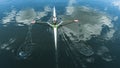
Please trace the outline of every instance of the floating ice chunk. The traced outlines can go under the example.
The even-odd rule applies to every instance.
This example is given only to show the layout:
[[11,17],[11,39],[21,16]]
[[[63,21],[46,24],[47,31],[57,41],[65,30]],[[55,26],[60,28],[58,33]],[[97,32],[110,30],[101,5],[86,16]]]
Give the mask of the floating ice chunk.
[[[113,26],[111,16],[109,16],[106,14],[102,12],[96,10],[96,11],[93,9],[89,7],[84,6],[76,7],[75,7],[71,6],[74,8],[74,12],[70,13],[72,11],[68,12],[70,11],[67,12],[72,15],[69,16],[65,15],[62,17],[66,20],[71,20],[78,19],[79,21],[80,19],[79,24],[76,24],[78,25],[72,23],[67,25],[64,25],[67,27],[72,30],[73,30],[73,32],[77,33],[78,36],[79,34],[78,38],[79,36],[79,40],[85,40],[83,41],[90,40],[92,37],[92,35],[98,36],[101,35],[101,32],[103,28],[102,29],[102,25],[107,25],[110,29],[114,30],[114,24]],[[112,32],[114,31],[110,32],[110,36],[108,33],[106,36],[108,35],[110,37],[107,39],[111,39],[113,36],[114,32]],[[68,21],[65,21],[65,23],[70,23],[68,22],[70,21],[66,22]],[[73,11],[72,9],[68,8],[69,9]],[[118,17],[114,18],[117,19],[117,18]],[[78,26],[79,25],[81,26]]]
[[16,14],[16,12],[17,11],[13,10],[11,12],[6,14],[7,16],[2,19],[2,24],[9,24],[7,23],[11,22],[12,19],[13,21]]
[[15,42],[16,39],[14,38],[10,38],[8,41],[8,42],[3,43],[0,47],[2,49],[10,50],[10,49],[9,45]]
[[6,50],[10,50],[11,48],[10,47],[6,47]]
[[92,48],[90,46],[83,43],[78,43],[80,44],[76,44],[73,46],[77,48],[77,51],[78,49],[80,53],[86,56],[90,56],[94,54],[94,52]]
[[119,17],[117,16],[116,16],[112,19],[115,21],[117,21]]
[[18,12],[16,16],[16,21],[19,23],[23,23],[27,25],[32,24],[30,22],[34,19],[36,18],[36,13],[34,9],[26,9],[28,10],[23,10]]
[[89,58],[87,58],[86,61],[90,63],[94,62],[95,59],[91,57]]
[[66,7],[66,15],[71,15],[74,11],[74,7],[70,6],[67,6],[69,7]]
[[1,49],[5,49],[9,44],[5,43],[6,44],[2,44],[1,47],[0,45]]
[[111,55],[110,55],[106,53],[103,55],[102,54],[102,59],[108,62],[113,60]]
[[75,41],[77,39],[72,36],[76,36],[76,32],[75,32],[72,30],[66,27],[62,27],[64,32],[65,32],[65,34],[69,37],[71,41]]
[[102,55],[107,52],[109,52],[109,49],[107,47],[103,46],[102,46],[98,49],[97,54],[98,55]]
[[44,12],[37,12],[37,17],[35,18],[39,19],[47,15],[47,13],[43,11]]
[[113,0],[112,5],[116,7],[120,10],[120,1],[119,0],[117,1],[118,0],[114,1]]
[[69,0],[68,6],[72,6],[74,4],[78,2],[75,0]]
[[17,24],[17,26],[25,26],[22,24]]
[[49,6],[45,6],[44,9],[45,12],[50,12],[52,10]]
[[16,39],[14,38],[10,38],[9,40],[9,44],[10,44],[14,43]]
[[106,38],[104,39],[108,40],[112,38],[115,32],[115,30],[114,29],[110,29],[110,31],[106,34]]

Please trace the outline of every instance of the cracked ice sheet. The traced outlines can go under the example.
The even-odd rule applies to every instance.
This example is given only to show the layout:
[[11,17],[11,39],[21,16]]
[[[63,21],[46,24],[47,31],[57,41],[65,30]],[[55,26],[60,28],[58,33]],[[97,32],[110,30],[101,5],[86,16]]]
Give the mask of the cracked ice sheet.
[[35,9],[31,8],[18,11],[13,10],[10,12],[6,13],[6,15],[7,16],[3,17],[2,22],[2,24],[6,25],[11,22],[13,21],[11,20],[17,21],[15,22],[19,25],[17,26],[25,26],[23,24],[27,25],[31,24],[31,21],[35,19],[39,19],[47,15],[47,13],[51,11],[51,8],[49,6],[45,6],[44,9],[44,11],[35,11]]
[[112,1],[112,5],[116,7],[120,10],[120,1],[119,0],[117,1]]
[[70,29],[74,32],[76,33],[77,37],[79,37],[79,40],[87,40],[91,39],[91,36],[94,35],[96,36],[101,34],[102,29],[102,25],[106,25],[111,29],[109,33],[106,34],[109,35],[105,37],[109,37],[107,38],[111,39],[115,31],[113,28],[114,27],[112,23],[110,22],[112,22],[111,17],[104,13],[96,10],[89,7],[84,6],[81,6],[77,7],[73,7],[75,8],[74,12],[70,15],[63,15],[63,19],[64,23],[63,25],[70,22],[68,20],[74,21],[72,20],[77,19],[79,20],[79,23],[73,23],[66,25],[65,26]]
[[76,1],[77,0],[69,0],[68,6],[66,8],[66,13],[67,15],[71,15],[74,11],[75,10],[73,6],[74,3],[75,5]]
[[28,9],[20,11],[17,13],[16,19],[17,23],[23,22],[21,23],[25,24],[29,25],[30,24],[30,20],[31,21],[36,17],[36,13],[34,9]]
[[10,12],[5,14],[8,16],[4,17],[3,16],[2,23],[3,24],[7,24],[7,23],[12,21],[10,20],[13,20],[16,14],[16,12],[17,11],[13,10]]

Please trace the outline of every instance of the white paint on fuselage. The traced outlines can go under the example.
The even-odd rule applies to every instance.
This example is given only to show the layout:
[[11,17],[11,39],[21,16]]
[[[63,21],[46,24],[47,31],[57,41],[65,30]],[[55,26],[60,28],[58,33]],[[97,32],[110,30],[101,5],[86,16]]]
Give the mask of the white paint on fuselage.
[[56,62],[56,68],[58,68],[58,53],[57,40],[57,27],[53,27],[54,31],[54,40],[55,46],[55,50]]
[[57,50],[57,27],[52,28],[54,29],[54,40],[55,46],[55,50]]

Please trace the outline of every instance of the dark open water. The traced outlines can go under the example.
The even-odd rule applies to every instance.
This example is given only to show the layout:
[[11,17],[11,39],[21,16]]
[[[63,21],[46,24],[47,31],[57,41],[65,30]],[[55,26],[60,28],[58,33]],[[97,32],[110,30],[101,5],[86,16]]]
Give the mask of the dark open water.
[[[32,33],[33,42],[37,43],[33,52],[29,58],[25,60],[21,59],[20,58],[16,56],[16,52],[13,52],[4,50],[0,50],[0,68],[55,68],[55,63],[54,46],[53,37],[51,33],[52,32],[48,32],[49,28],[47,25],[41,24],[43,25],[35,24],[33,27],[32,31],[33,35]],[[0,41],[3,42],[7,42],[5,41],[10,39],[8,38],[12,38],[11,37],[16,39],[16,42],[10,46],[13,46],[13,50],[14,49],[16,50],[24,41],[25,35],[26,37],[27,30],[27,26],[23,27],[17,27],[13,25],[9,25],[8,27],[2,27],[0,24]],[[112,55],[115,56],[115,60],[114,58],[113,62],[103,62],[103,60],[99,60],[99,57],[96,61],[96,63],[90,64],[89,64],[87,68],[120,68],[120,45],[119,40],[115,40],[114,43],[110,43],[106,46],[109,48]],[[75,66],[74,66],[71,58],[66,56],[65,51],[65,50],[67,46],[65,43],[66,42],[61,41],[61,39],[60,38],[58,47],[59,51],[59,67],[62,68],[75,68]],[[15,7],[19,7],[18,10],[25,7],[21,5],[16,3],[12,4],[17,6]],[[41,10],[37,8],[43,7],[39,5],[37,6],[31,6],[38,9],[36,10]],[[6,8],[8,9],[0,10],[1,12],[6,11],[11,8]],[[91,7],[95,5],[96,2],[91,2],[92,4]],[[3,9],[4,7],[8,7],[10,5],[6,6],[8,5],[1,7]],[[85,4],[90,3],[90,2],[82,2]],[[109,10],[108,12],[111,13],[114,11],[112,11],[113,7],[110,12]],[[120,27],[119,26],[118,24],[114,26],[116,26],[116,27]],[[119,15],[120,13],[116,13],[116,15]],[[26,6],[29,6],[27,3]],[[2,14],[1,18],[3,16]],[[116,11],[115,9],[114,12]],[[60,7],[59,5],[58,7]],[[101,10],[103,10],[102,8]],[[120,22],[119,20],[118,22]]]

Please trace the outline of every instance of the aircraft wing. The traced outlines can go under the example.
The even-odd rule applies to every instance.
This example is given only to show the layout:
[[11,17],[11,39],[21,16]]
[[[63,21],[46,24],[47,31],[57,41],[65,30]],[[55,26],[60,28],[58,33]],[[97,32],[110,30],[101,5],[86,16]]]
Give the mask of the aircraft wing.
[[78,25],[79,21],[79,20],[74,18],[70,16],[64,15],[60,16],[61,19],[62,17],[62,24],[60,25],[65,26],[72,24],[73,24],[73,25],[77,23]]
[[62,18],[63,23],[59,26],[62,27],[60,28],[65,27],[77,33],[79,33],[80,29],[80,26],[81,22],[78,18],[77,20],[77,17],[75,18],[71,16],[66,15],[63,15],[59,17]]

